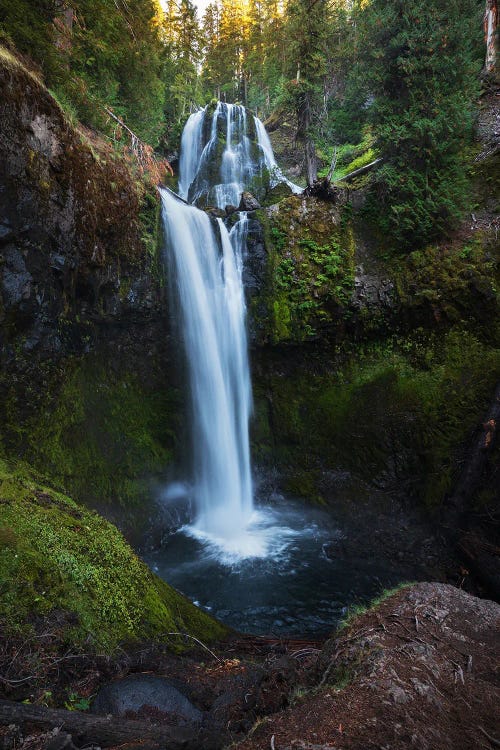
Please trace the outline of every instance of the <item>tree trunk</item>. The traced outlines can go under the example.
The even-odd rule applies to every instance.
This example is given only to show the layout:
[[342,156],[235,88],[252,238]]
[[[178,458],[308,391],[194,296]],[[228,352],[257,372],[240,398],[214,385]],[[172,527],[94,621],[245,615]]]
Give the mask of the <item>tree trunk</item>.
[[86,745],[96,745],[104,748],[125,744],[167,750],[218,750],[228,743],[228,737],[223,734],[195,727],[155,726],[145,722],[127,720],[120,717],[102,717],[75,711],[68,711],[60,709],[50,709],[40,706],[19,703],[0,699],[0,726],[11,724],[19,726],[24,730],[38,729],[46,731],[57,727],[71,735],[73,743],[79,747]]
[[[70,7],[66,7],[64,3],[58,3],[56,7],[56,14],[53,21],[55,31],[54,38],[55,45],[60,51],[69,55],[72,47],[72,40],[74,17],[74,10]],[[69,66],[69,57],[68,64]]]
[[307,182],[310,187],[317,181],[317,159],[314,145],[310,135],[311,117],[311,104],[309,92],[303,92],[298,96],[297,115],[297,129],[296,140],[304,142],[304,150]]
[[498,0],[486,0],[486,6],[484,18],[484,25],[486,49],[485,70],[487,74],[495,75],[496,71],[497,51],[497,37],[498,15]]

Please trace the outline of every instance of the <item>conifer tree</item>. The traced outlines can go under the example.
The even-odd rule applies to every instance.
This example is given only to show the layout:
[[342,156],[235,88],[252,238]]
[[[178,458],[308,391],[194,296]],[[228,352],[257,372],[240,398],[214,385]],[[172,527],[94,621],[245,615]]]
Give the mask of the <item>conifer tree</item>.
[[374,97],[370,110],[378,147],[386,162],[379,173],[373,200],[380,225],[386,235],[401,247],[412,247],[436,239],[457,223],[466,202],[467,190],[462,151],[470,136],[472,120],[472,101],[481,64],[481,9],[477,0],[432,0],[372,0],[359,16],[361,75],[368,102]]
[[329,12],[326,0],[289,0],[286,11],[286,27],[289,49],[287,71],[290,78],[289,90],[294,103],[297,120],[297,141],[304,143],[307,181],[311,185],[317,178],[317,165],[313,137],[313,133],[323,100],[324,82],[327,71],[327,48],[329,33]]

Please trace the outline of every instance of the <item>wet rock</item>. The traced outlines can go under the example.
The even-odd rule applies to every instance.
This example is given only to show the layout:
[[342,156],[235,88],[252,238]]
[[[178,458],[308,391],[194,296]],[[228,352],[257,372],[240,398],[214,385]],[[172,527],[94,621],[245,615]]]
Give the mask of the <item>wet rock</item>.
[[240,211],[253,211],[258,209],[261,207],[259,202],[250,192],[244,191],[241,196],[240,203],[238,209]]
[[373,309],[382,307],[383,308],[392,309],[395,304],[395,293],[394,284],[390,279],[381,277],[378,273],[366,271],[362,263],[356,266],[353,295],[351,303],[354,308],[359,310],[365,308]]
[[6,219],[0,222],[0,246],[5,243],[10,241],[13,235],[12,228],[9,221]]
[[247,231],[247,254],[245,261],[243,272],[243,282],[246,293],[251,296],[259,291],[262,287],[264,280],[266,268],[267,256],[262,228],[259,222],[253,219],[249,219]]
[[225,218],[226,214],[224,210],[214,206],[207,206],[205,209],[207,213],[211,216],[215,218]]
[[32,275],[27,271],[25,261],[20,251],[13,245],[9,245],[5,251],[4,255],[5,265],[2,276],[2,287],[4,303],[5,307],[12,307],[18,304],[21,300],[29,298],[31,290]]
[[203,715],[178,688],[165,678],[144,674],[137,674],[114,682],[103,687],[97,695],[91,706],[91,712],[100,715],[110,714],[130,718],[153,713],[158,716],[163,715],[171,721],[181,724],[201,722]]

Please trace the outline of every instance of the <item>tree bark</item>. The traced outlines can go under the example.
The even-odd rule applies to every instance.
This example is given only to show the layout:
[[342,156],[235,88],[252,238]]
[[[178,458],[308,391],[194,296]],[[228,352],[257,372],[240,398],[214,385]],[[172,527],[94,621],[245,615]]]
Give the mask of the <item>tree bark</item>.
[[124,744],[140,743],[149,747],[160,747],[164,750],[220,750],[228,741],[228,737],[220,733],[200,728],[168,726],[154,726],[146,722],[126,720],[120,717],[102,717],[75,711],[69,711],[13,702],[0,699],[0,725],[13,724],[25,729],[38,729],[46,731],[57,727],[71,735],[73,743],[79,747],[87,745],[97,745],[104,748]]
[[485,73],[495,75],[496,71],[497,53],[497,37],[498,15],[498,0],[486,0],[486,6],[484,18],[484,25],[486,49],[485,68]]
[[306,170],[307,185],[312,186],[317,179],[317,159],[314,144],[310,136],[311,116],[311,106],[310,97],[308,92],[304,92],[299,95],[297,106],[297,129],[296,140],[303,141]]

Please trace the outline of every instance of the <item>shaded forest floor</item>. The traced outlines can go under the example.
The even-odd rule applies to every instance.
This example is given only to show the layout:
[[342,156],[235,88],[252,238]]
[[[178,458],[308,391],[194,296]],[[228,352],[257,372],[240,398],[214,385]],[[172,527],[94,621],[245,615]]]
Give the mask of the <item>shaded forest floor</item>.
[[[160,674],[181,688],[203,715],[201,726],[193,727],[193,737],[186,744],[164,743],[131,732],[127,747],[177,747],[222,748],[236,742],[239,750],[371,750],[400,750],[414,746],[424,750],[470,750],[498,746],[496,710],[500,696],[498,631],[500,606],[444,584],[423,583],[403,589],[352,619],[326,644],[253,638],[233,638],[209,651],[202,649],[177,657],[150,645],[108,658],[66,654],[57,664],[55,655],[38,647],[38,657],[52,664],[50,683],[54,695],[38,691],[37,704],[65,694],[67,707],[77,709],[75,696],[90,698],[102,683],[129,675]],[[49,730],[29,723],[4,721],[0,734],[0,748],[32,750],[60,746],[69,750],[89,744],[90,736],[82,734],[86,742],[68,734],[60,717],[69,716],[74,723],[81,714],[59,711],[59,723]],[[109,722],[123,728],[129,719],[139,719],[150,727],[176,726],[176,717],[146,705]],[[10,653],[11,663],[35,651],[25,643],[25,652]],[[5,685],[3,694],[30,693],[29,689]],[[90,744],[109,747],[114,745],[97,737]],[[0,700],[0,717],[5,717],[9,704]],[[5,674],[7,656],[4,649],[1,673]],[[210,730],[210,743],[203,737]]]

